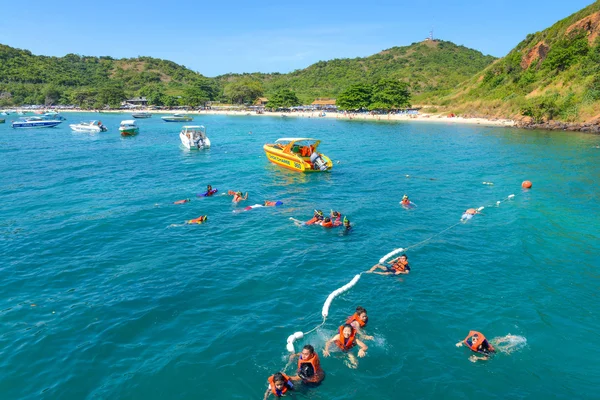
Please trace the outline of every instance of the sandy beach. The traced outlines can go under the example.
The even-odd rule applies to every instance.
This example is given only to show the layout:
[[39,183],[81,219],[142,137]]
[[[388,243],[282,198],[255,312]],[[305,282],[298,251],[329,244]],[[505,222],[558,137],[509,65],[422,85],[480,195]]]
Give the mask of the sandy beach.
[[[376,115],[365,114],[345,113],[325,112],[324,116],[317,111],[293,112],[286,113],[278,112],[266,112],[259,114],[253,111],[209,110],[192,111],[170,110],[160,110],[142,109],[140,110],[111,110],[101,111],[98,113],[119,113],[129,115],[134,112],[146,111],[152,114],[167,114],[182,113],[188,115],[214,115],[237,116],[267,117],[288,118],[324,118],[344,120],[359,120],[383,122],[388,121],[427,122],[432,123],[463,124],[511,127],[515,125],[515,121],[506,119],[467,118],[459,116],[449,117],[447,115],[422,113],[414,115],[402,114]],[[83,110],[69,109],[67,110],[60,110],[60,112],[90,112]]]

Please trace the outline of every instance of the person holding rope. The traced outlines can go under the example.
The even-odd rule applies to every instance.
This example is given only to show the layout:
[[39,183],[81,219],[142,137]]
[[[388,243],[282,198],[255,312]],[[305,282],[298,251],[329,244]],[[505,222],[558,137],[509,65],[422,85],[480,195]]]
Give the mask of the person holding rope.
[[[378,264],[374,265],[367,273],[373,273],[381,275],[391,275],[408,274],[411,269],[408,264],[408,260],[406,254],[402,254],[401,256],[386,262],[389,266]],[[384,272],[378,272],[374,270],[379,269],[386,271]]]

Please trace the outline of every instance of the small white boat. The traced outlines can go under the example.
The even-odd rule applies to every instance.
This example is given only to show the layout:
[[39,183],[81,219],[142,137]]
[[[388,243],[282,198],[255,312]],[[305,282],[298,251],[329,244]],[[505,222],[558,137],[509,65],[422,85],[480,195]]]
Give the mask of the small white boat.
[[171,116],[165,116],[161,118],[166,122],[188,122],[193,120],[193,118],[183,114],[175,114]]
[[69,125],[72,130],[78,132],[87,132],[89,133],[106,132],[107,128],[103,125],[101,121],[93,120],[94,121],[81,122],[77,124],[71,124]]
[[12,122],[12,128],[48,128],[53,127],[59,125],[63,121],[57,120],[51,120],[45,119],[41,117],[24,117],[19,120]]
[[122,136],[133,136],[138,134],[139,132],[139,128],[137,125],[135,120],[124,120],[123,122],[122,120],[120,125],[119,130]]
[[152,114],[147,112],[136,112],[131,114],[133,118],[139,118],[137,119],[144,118],[151,118],[152,116]]
[[183,126],[179,136],[184,146],[188,149],[203,149],[208,148],[212,145],[209,139],[206,135],[206,128],[203,126]]

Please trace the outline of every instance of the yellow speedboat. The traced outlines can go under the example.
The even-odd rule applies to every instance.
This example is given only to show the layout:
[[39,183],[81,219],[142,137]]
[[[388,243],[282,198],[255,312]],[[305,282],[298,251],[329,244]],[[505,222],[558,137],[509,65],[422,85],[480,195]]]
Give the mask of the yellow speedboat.
[[317,151],[320,141],[315,139],[307,138],[282,138],[271,144],[265,144],[263,147],[266,153],[267,158],[273,163],[282,167],[299,172],[320,172],[329,170],[333,167],[332,162],[328,157]]

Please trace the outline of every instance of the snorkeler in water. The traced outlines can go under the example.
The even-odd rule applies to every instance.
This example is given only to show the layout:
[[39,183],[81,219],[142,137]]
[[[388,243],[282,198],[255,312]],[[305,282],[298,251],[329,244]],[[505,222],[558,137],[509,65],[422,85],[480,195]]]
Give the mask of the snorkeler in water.
[[479,360],[488,360],[492,354],[496,351],[492,345],[488,341],[482,333],[475,331],[470,331],[467,337],[462,341],[456,343],[456,347],[460,347],[465,345],[474,352],[483,355],[481,358],[476,355],[472,355],[469,359],[470,361],[475,362]]
[[363,329],[367,326],[368,320],[367,310],[361,306],[357,306],[354,314],[347,318],[346,324],[350,324],[357,332],[360,337],[365,340],[372,340],[374,336],[370,336],[363,333]]
[[[411,269],[408,263],[408,259],[405,253],[401,255],[401,256],[386,262],[389,266],[378,264],[374,265],[367,273],[373,273],[381,275],[390,275],[409,274]],[[374,271],[378,269],[384,270],[384,272],[380,272]]]
[[301,352],[290,356],[290,361],[297,357],[298,357],[297,375],[290,378],[293,380],[301,380],[303,384],[310,386],[316,386],[325,378],[325,374],[320,365],[320,359],[313,346],[309,344],[304,346]]
[[278,398],[283,396],[290,391],[294,390],[294,386],[292,382],[290,377],[281,372],[278,372],[268,378],[268,384],[269,384],[264,396],[264,400],[266,400],[269,396],[271,394]]
[[358,357],[364,357],[368,348],[360,339],[356,338],[357,333],[356,329],[349,324],[345,324],[339,327],[339,333],[334,336],[333,338],[326,342],[323,354],[326,358],[330,355],[329,348],[334,342],[340,351],[348,354],[348,368],[356,369],[358,365],[358,361],[354,355],[348,351],[357,345],[360,347],[358,353]]

